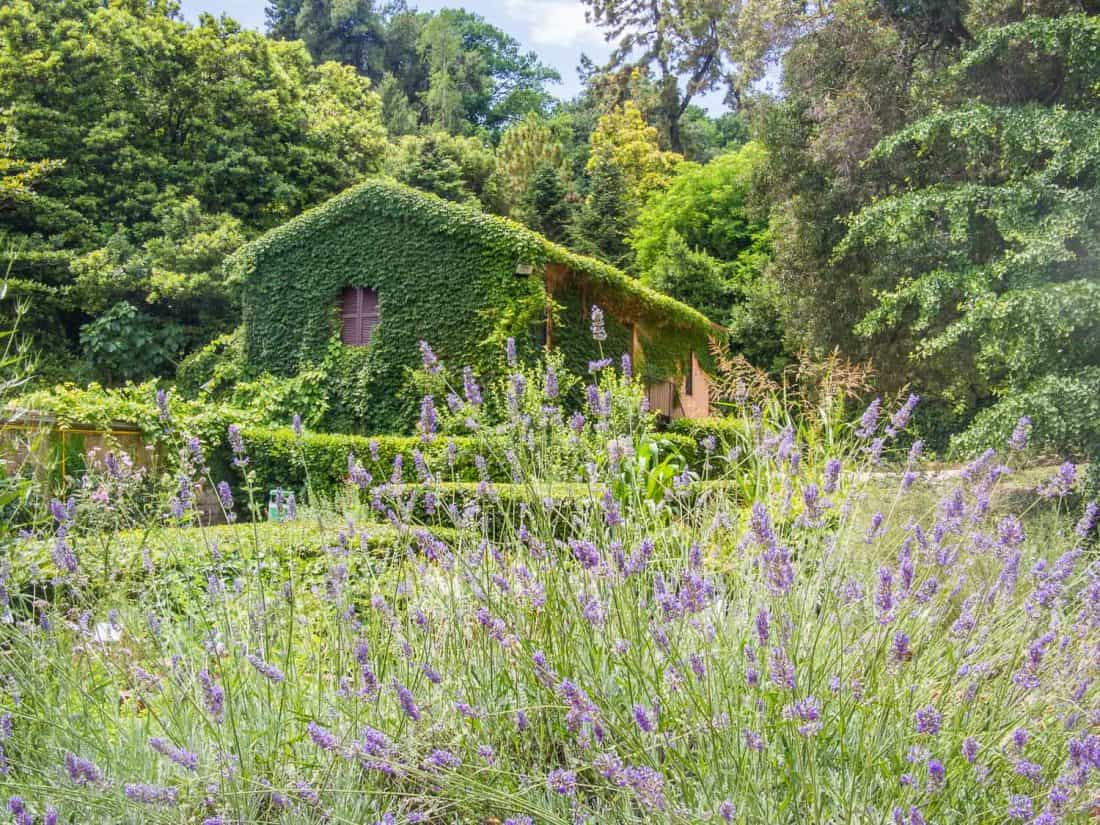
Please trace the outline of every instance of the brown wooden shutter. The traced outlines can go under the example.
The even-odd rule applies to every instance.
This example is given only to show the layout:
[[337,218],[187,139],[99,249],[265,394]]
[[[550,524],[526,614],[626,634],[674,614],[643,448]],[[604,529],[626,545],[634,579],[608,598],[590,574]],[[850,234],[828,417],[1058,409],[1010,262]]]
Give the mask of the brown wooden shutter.
[[364,346],[368,344],[372,333],[379,320],[377,293],[373,290],[360,287],[346,287],[342,294],[341,325],[341,338],[343,343],[350,346]]
[[362,346],[369,343],[374,329],[379,322],[379,306],[377,293],[370,289],[360,289],[361,297],[361,306],[360,327]]
[[685,394],[687,396],[693,396],[693,386],[694,360],[694,353],[689,353],[689,356],[687,360],[687,369],[684,382]]

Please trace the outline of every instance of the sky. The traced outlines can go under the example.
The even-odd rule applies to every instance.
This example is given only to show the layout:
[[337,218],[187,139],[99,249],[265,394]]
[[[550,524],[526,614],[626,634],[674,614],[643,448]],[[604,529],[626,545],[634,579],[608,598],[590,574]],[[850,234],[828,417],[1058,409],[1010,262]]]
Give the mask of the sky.
[[[485,19],[516,38],[524,47],[537,53],[542,61],[559,72],[563,82],[551,87],[551,91],[560,98],[569,99],[579,92],[580,86],[576,70],[581,54],[586,54],[598,64],[606,60],[612,50],[599,29],[585,21],[585,7],[581,0],[411,0],[407,5],[423,10],[437,10],[444,7],[462,7],[482,15]],[[224,13],[250,28],[263,30],[265,0],[181,0],[184,16],[193,22],[201,12]],[[721,104],[722,93],[711,93],[699,102],[715,115],[725,109]]]

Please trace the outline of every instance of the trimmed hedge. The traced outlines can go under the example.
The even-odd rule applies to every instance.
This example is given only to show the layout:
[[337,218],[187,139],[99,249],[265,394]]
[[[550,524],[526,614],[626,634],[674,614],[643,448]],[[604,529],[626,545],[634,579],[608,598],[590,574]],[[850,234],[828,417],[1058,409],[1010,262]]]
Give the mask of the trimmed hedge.
[[[290,429],[243,428],[242,433],[249,461],[248,468],[254,472],[256,484],[262,492],[278,488],[303,496],[310,489],[315,496],[331,500],[339,493],[348,477],[348,457],[353,454],[357,460],[377,481],[391,478],[395,457],[403,455],[402,482],[414,483],[418,480],[413,457],[414,450],[422,451],[432,469],[446,468],[447,443],[452,441],[457,448],[453,469],[447,469],[446,481],[479,481],[474,442],[469,438],[439,436],[427,445],[415,437],[393,436],[368,437],[349,435],[304,433],[300,438]],[[508,478],[507,472],[486,455],[490,477],[494,481]],[[219,451],[221,469],[229,468],[228,446],[223,443]],[[371,442],[376,445],[377,461],[372,457]]]
[[[706,363],[708,339],[723,333],[696,310],[648,288],[614,268],[574,254],[515,223],[386,181],[372,180],[355,187],[279,227],[238,251],[227,263],[228,276],[242,283],[245,349],[250,368],[288,376],[324,364],[338,385],[327,394],[342,400],[338,426],[365,432],[407,432],[415,418],[416,401],[405,392],[408,368],[416,366],[419,340],[428,340],[441,358],[454,366],[470,365],[487,381],[501,372],[503,340],[515,337],[522,357],[533,357],[540,345],[537,330],[547,311],[542,267],[559,263],[583,279],[587,296],[624,324],[638,320],[647,370],[669,371],[692,349]],[[380,322],[367,349],[349,348],[339,344],[338,298],[348,285],[378,290]],[[580,312],[561,312],[554,342],[586,337],[588,321]],[[517,263],[534,265],[534,275],[516,276]],[[618,356],[630,336],[619,336],[614,348],[608,355]]]

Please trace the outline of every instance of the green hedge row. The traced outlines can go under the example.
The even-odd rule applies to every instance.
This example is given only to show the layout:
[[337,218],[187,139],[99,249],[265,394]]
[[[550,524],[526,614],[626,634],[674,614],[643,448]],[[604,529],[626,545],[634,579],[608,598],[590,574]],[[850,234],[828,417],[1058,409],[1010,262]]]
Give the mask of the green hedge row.
[[[479,481],[479,473],[475,462],[476,450],[472,439],[438,437],[429,444],[423,444],[418,437],[390,436],[367,437],[350,435],[305,433],[299,437],[290,429],[243,428],[242,433],[249,462],[247,468],[254,473],[255,482],[262,492],[278,488],[303,496],[309,490],[316,497],[331,500],[339,493],[349,475],[349,455],[354,455],[358,463],[377,481],[391,478],[396,457],[402,455],[401,482],[408,483],[419,481],[413,455],[415,450],[420,450],[435,473],[443,472],[446,481]],[[228,472],[231,465],[228,445],[223,443],[218,450],[217,471]],[[487,457],[489,477],[496,482],[508,478],[507,471]],[[448,442],[455,444],[454,466],[447,466]]]
[[[333,500],[341,492],[348,478],[348,456],[352,454],[376,482],[391,479],[396,456],[402,456],[401,483],[416,484],[420,481],[413,457],[414,450],[420,450],[440,481],[474,490],[480,477],[475,460],[478,453],[475,441],[469,438],[440,436],[425,445],[418,437],[390,436],[365,437],[350,435],[305,433],[299,437],[290,429],[247,428],[241,429],[249,462],[247,468],[253,472],[256,486],[264,492],[278,488],[294,492],[303,499],[308,490],[318,499]],[[702,464],[702,451],[690,436],[669,432],[660,436],[687,460],[690,466],[697,469]],[[212,463],[216,477],[240,480],[240,473],[232,469],[229,447],[224,438],[213,454]],[[488,477],[495,483],[512,481],[509,469],[490,455],[486,455]],[[448,443],[454,443],[454,462],[448,466]],[[574,485],[562,485],[563,491]]]

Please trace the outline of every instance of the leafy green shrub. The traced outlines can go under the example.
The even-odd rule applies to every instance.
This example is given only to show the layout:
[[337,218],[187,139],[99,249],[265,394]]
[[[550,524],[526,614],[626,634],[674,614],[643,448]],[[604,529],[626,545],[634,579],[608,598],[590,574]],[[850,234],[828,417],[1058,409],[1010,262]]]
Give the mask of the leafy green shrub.
[[233,332],[217,337],[182,360],[176,371],[176,385],[178,390],[191,398],[202,393],[212,395],[231,387],[244,377],[246,368],[244,353],[244,342],[243,331],[239,328]]
[[80,329],[80,342],[86,359],[96,373],[110,382],[123,381],[164,373],[174,360],[184,344],[184,331],[181,325],[162,321],[140,312],[128,301],[122,301]]

